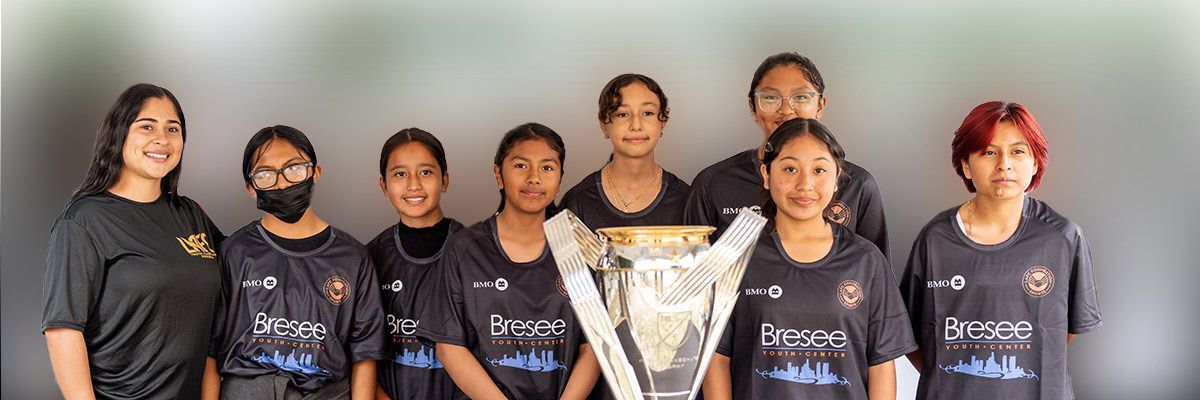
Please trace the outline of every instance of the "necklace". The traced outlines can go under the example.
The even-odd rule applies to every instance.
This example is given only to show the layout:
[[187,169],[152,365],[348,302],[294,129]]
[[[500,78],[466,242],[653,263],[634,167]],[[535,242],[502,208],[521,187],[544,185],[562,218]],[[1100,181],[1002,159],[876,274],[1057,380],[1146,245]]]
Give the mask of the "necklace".
[[[617,202],[621,204],[617,207],[624,213],[629,213],[629,206],[637,202],[646,192],[644,191],[639,191],[633,199],[629,201],[625,201],[616,185],[612,181],[611,174],[602,169],[602,175],[603,179],[612,190],[613,193],[616,197]],[[654,185],[656,194],[661,189],[662,181],[662,168],[659,166],[655,179],[658,185]]]
[[975,206],[974,199],[973,199],[968,202],[969,209],[968,207],[967,232],[969,238],[975,239],[973,232],[973,218],[974,210]]

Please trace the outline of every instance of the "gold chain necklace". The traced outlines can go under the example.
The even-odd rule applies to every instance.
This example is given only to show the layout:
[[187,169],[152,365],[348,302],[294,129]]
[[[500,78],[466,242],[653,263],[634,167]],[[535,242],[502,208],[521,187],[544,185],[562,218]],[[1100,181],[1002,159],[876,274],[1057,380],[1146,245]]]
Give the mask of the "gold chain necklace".
[[[611,173],[607,173],[602,169],[602,178],[610,186],[620,205],[618,208],[625,213],[629,213],[629,206],[639,200],[645,193],[645,191],[640,191],[631,201],[625,201],[616,185],[612,182]],[[661,189],[662,183],[662,168],[659,167],[656,175],[657,189]],[[655,190],[656,194],[659,190]]]

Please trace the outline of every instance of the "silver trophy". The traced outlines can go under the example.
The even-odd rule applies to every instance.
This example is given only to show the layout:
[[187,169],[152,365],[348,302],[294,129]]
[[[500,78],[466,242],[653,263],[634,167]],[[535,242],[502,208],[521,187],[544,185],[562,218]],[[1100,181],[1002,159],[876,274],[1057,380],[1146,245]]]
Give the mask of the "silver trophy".
[[707,226],[660,226],[609,228],[597,230],[603,241],[569,211],[563,211],[543,224],[547,238],[577,317],[614,395],[619,399],[645,399],[682,400],[695,398],[708,366],[737,298],[737,290],[759,234],[766,220],[744,207],[723,236],[710,247],[707,238],[715,229]]

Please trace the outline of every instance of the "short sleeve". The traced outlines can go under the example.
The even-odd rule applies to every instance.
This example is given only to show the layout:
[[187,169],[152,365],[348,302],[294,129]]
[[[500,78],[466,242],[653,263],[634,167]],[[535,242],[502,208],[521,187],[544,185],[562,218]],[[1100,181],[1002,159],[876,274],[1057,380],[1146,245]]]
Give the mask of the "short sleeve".
[[209,356],[218,360],[218,365],[222,365],[224,354],[230,321],[228,321],[231,298],[233,289],[231,276],[232,272],[227,263],[228,258],[220,251],[220,286],[215,307],[209,346]]
[[889,263],[880,253],[874,253],[871,257],[875,260],[873,268],[875,272],[870,287],[870,316],[868,321],[867,360],[869,365],[876,365],[902,356],[917,349],[908,315]]
[[435,279],[430,281],[429,291],[425,293],[430,302],[420,311],[421,316],[417,331],[417,336],[424,341],[435,343],[444,343],[467,347],[466,332],[466,321],[461,280],[459,276],[460,262],[455,246],[452,244],[437,265],[438,270],[434,275]]
[[926,261],[926,248],[924,242],[924,231],[914,241],[899,287],[901,297],[906,306],[914,338],[919,343],[924,343],[922,329],[924,322],[924,307],[925,297],[924,288]]
[[1068,305],[1068,333],[1075,334],[1086,333],[1100,327],[1102,323],[1090,252],[1090,248],[1086,240],[1077,229],[1075,235],[1075,249],[1072,261],[1071,270]]
[[885,257],[890,259],[890,246],[882,197],[877,184],[873,177],[865,171],[861,178],[863,187],[857,210],[859,215],[855,228],[855,233],[875,244]]
[[[715,352],[727,357],[731,357],[733,352],[734,319],[734,315],[731,315],[726,325],[718,342]],[[735,307],[735,313],[737,311]]]
[[364,360],[377,360],[386,358],[386,342],[385,319],[379,292],[380,288],[373,264],[365,254],[359,270],[356,285],[353,319],[348,344],[348,352],[353,363]]
[[90,233],[82,226],[70,219],[59,219],[52,229],[48,247],[43,294],[43,302],[42,331],[53,328],[66,328],[84,331],[91,316],[92,311],[98,302],[104,282],[105,257]]

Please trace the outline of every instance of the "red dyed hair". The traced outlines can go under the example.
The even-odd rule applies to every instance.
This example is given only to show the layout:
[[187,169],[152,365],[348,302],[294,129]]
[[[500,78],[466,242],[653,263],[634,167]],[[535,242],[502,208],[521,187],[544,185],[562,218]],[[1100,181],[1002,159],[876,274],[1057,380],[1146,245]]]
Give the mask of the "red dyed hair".
[[964,182],[969,192],[976,193],[976,188],[971,180],[965,177],[962,165],[969,155],[984,151],[993,138],[995,126],[1004,121],[1011,121],[1018,130],[1022,132],[1038,168],[1025,192],[1029,192],[1039,186],[1047,164],[1048,146],[1042,131],[1036,120],[1025,107],[1017,103],[997,101],[989,101],[977,106],[968,113],[961,125],[954,133],[951,160],[957,174]]

